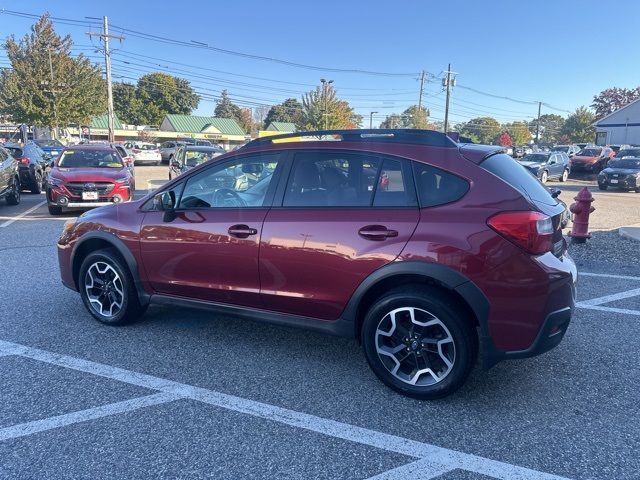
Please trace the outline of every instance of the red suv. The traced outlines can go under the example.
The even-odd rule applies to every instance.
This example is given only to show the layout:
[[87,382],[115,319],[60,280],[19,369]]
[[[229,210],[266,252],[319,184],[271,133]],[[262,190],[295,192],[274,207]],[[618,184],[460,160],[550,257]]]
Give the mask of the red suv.
[[606,167],[610,159],[615,156],[614,150],[608,147],[586,146],[570,159],[571,169],[576,171],[581,170],[598,173]]
[[[485,368],[503,359],[529,357],[556,347],[566,332],[574,307],[577,270],[567,252],[560,225],[564,208],[535,177],[497,147],[458,144],[439,132],[414,130],[353,130],[300,133],[254,140],[238,150],[205,163],[174,179],[153,195],[136,202],[87,212],[64,230],[57,246],[63,284],[79,292],[88,310],[98,321],[117,326],[139,318],[150,303],[205,308],[250,319],[296,326],[359,339],[371,368],[384,383],[401,393],[420,398],[437,398],[453,392],[464,382],[480,351]],[[248,181],[229,181],[230,171]]]
[[125,163],[116,149],[108,145],[79,145],[73,147],[65,148],[56,161],[48,176],[46,191],[49,212],[53,215],[58,215],[62,213],[64,208],[81,208],[85,209],[131,201],[135,187],[134,178],[131,170]]

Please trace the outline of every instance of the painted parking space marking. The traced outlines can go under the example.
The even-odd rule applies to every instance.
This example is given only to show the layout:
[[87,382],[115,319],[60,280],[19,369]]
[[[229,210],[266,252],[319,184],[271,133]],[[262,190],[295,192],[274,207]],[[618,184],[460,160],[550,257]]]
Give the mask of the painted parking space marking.
[[[162,392],[171,396],[156,398],[168,401],[178,398],[186,398],[214,406],[341,439],[423,460],[433,468],[443,468],[447,471],[460,469],[504,480],[567,480],[562,477],[499,461],[385,433],[364,428],[329,419],[231,395],[166,379],[82,359],[0,340],[0,351],[87,373]],[[415,467],[414,462],[407,467],[409,471]],[[153,396],[142,397],[148,399]]]
[[607,274],[587,272],[579,272],[579,276],[595,277],[610,278],[618,279],[631,280],[640,281],[640,277],[636,276],[621,275],[611,274]]
[[450,466],[436,464],[427,459],[421,459],[381,473],[366,480],[425,480],[434,479],[453,470]]
[[181,399],[182,397],[167,393],[158,393],[150,395],[136,398],[70,413],[24,423],[0,429],[0,441],[4,441],[74,424],[136,410],[142,408],[166,403]]
[[584,306],[577,304],[576,306],[579,308],[601,311],[606,312],[626,314],[627,315],[640,316],[640,310],[621,309],[621,308],[601,306],[602,305],[588,306]]
[[640,296],[640,288],[624,291],[613,294],[578,302],[581,307],[595,306],[619,300],[633,297]]
[[7,227],[18,220],[19,220],[41,207],[47,203],[46,201],[42,201],[31,208],[14,217],[13,217],[6,221],[0,224],[0,228],[4,228]]

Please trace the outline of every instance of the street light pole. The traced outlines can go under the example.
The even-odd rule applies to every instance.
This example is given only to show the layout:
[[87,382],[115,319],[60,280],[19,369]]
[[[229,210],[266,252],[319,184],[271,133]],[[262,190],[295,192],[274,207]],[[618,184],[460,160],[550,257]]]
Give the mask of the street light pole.
[[379,113],[376,111],[371,111],[370,114],[370,129],[374,128],[372,126],[372,121],[373,115]]

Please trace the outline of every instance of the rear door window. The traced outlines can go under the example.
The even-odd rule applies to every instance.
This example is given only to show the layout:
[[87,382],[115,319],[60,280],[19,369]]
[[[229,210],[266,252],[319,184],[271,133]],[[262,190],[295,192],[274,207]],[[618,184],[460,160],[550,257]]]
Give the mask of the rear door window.
[[414,174],[420,206],[423,208],[446,204],[456,201],[463,197],[469,189],[468,181],[435,167],[417,162],[413,162]]
[[528,172],[526,168],[521,165],[511,157],[505,154],[495,154],[484,160],[480,165],[484,169],[503,180],[528,198],[532,201],[554,206],[558,203],[540,181]]

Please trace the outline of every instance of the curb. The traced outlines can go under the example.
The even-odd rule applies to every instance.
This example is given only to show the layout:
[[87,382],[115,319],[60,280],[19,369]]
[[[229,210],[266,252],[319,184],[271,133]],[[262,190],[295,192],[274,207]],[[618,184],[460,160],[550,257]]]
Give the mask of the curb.
[[619,228],[618,231],[620,235],[625,238],[637,241],[640,241],[640,224],[634,224],[636,225],[627,226]]

